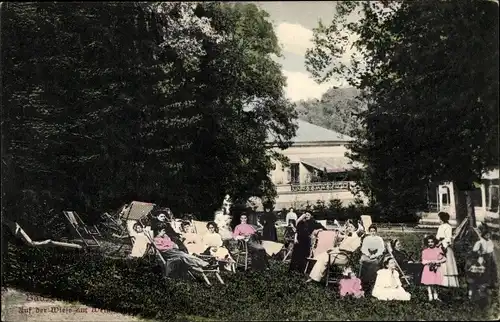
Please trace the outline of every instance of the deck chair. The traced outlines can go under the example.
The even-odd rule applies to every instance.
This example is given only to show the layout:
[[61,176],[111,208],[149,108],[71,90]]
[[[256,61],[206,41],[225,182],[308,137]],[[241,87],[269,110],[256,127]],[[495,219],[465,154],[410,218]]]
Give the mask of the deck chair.
[[[207,285],[212,285],[206,274],[210,274],[210,273],[214,274],[220,283],[223,284],[225,283],[220,275],[218,265],[211,265],[213,266],[195,272],[194,270],[188,269],[188,275],[192,278],[196,280],[195,273],[199,273]],[[151,252],[153,252],[160,263],[162,267],[165,276],[167,266],[167,262],[158,249],[154,243],[152,235],[148,233],[144,234],[147,236],[150,242],[150,246]],[[203,255],[198,255],[199,258],[203,259]]]
[[83,222],[76,212],[72,211],[63,211],[64,215],[68,221],[72,229],[74,236],[79,239],[83,242],[86,248],[97,248],[101,246],[95,237],[96,235],[100,236],[100,233],[94,225],[94,230],[92,229]]
[[410,276],[404,272],[398,262],[394,256],[392,252],[392,247],[389,241],[386,244],[386,259],[387,257],[387,256],[393,259],[396,265],[396,268],[400,274],[400,275],[404,280],[407,284],[407,285],[411,285],[410,280]]
[[24,243],[30,246],[36,247],[45,246],[56,246],[70,248],[78,249],[82,249],[82,246],[77,244],[63,242],[55,241],[49,239],[42,241],[33,241],[25,231],[21,227],[17,222],[11,222],[3,218],[3,223],[7,225],[10,229],[12,231],[13,235],[22,239]]
[[338,237],[338,231],[334,230],[324,230],[318,232],[318,234],[314,240],[311,247],[310,255],[307,260],[304,272],[306,274],[310,263],[315,260],[315,255],[321,254],[334,247],[337,241]]
[[140,221],[145,219],[154,208],[156,205],[152,203],[142,202],[136,201],[132,201],[129,206],[128,211],[124,212],[120,218],[121,220],[128,221],[130,220],[135,221]]
[[342,270],[348,267],[354,268],[355,263],[354,258],[355,252],[360,249],[361,245],[361,238],[356,239],[345,239],[341,242],[338,247],[338,252],[328,254],[329,256],[327,264],[326,275],[326,287],[330,284],[337,284],[340,280],[339,275],[333,275],[334,268],[339,268],[341,272]]

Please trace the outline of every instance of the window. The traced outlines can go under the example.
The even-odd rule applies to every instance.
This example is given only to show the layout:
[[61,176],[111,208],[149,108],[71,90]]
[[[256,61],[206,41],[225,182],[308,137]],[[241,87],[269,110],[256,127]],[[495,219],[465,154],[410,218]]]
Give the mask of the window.
[[300,174],[299,169],[300,171],[299,163],[293,163],[291,164],[290,173],[290,181],[292,184],[296,184],[300,182]]

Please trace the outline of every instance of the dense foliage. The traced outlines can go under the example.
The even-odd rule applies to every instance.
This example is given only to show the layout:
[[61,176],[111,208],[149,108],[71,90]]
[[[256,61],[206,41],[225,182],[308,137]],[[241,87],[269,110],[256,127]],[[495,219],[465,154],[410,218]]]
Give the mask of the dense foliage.
[[[439,305],[427,302],[426,288],[414,286],[406,288],[412,295],[412,301],[404,303],[376,301],[370,298],[358,299],[341,299],[335,289],[325,289],[323,285],[306,284],[304,276],[297,274],[288,274],[286,265],[273,261],[271,270],[264,273],[254,273],[250,272],[224,275],[226,285],[215,285],[208,287],[200,282],[162,279],[159,270],[153,269],[154,263],[146,259],[128,261],[108,259],[95,254],[85,254],[72,251],[11,247],[11,255],[6,263],[5,276],[6,285],[68,301],[77,301],[98,308],[132,314],[161,321],[170,321],[188,316],[194,316],[220,320],[240,321],[249,320],[368,320],[457,320],[475,320],[488,319],[497,308],[480,309],[465,300],[466,288],[441,290],[442,298],[451,301]],[[409,253],[420,254],[422,234],[393,234],[391,238],[398,238]]]
[[365,104],[357,97],[361,94],[356,88],[331,88],[322,95],[321,99],[312,99],[299,101],[296,108],[299,118],[310,123],[333,130],[339,133],[350,136],[356,133],[355,130],[359,129],[360,124],[358,117],[359,113],[365,109]]
[[276,37],[265,13],[252,4],[190,3],[131,3],[5,3],[2,12],[2,75],[3,79],[2,142],[3,213],[18,219],[25,219],[35,225],[46,224],[49,210],[71,208],[89,214],[115,208],[134,199],[168,205],[176,212],[192,212],[210,216],[227,192],[239,199],[255,196],[273,199],[275,192],[267,175],[272,165],[271,158],[280,156],[269,151],[264,143],[268,134],[272,134],[278,146],[287,147],[296,130],[294,106],[284,98],[284,78],[278,65],[270,58],[271,54],[280,54]]
[[[366,165],[362,185],[365,191],[370,191],[377,204],[396,213],[421,208],[425,203],[425,186],[428,182],[453,181],[460,192],[471,190],[473,185],[489,167],[498,166],[498,3],[487,1],[474,1],[462,0],[431,2],[409,1],[399,2],[347,1],[337,2],[337,13],[330,26],[320,25],[315,31],[315,47],[307,53],[308,68],[319,81],[340,76],[348,79],[349,83],[365,93],[364,99],[368,104],[367,110],[361,113],[363,127],[356,136],[357,140],[352,148],[352,158]],[[343,64],[339,57],[350,45],[348,34],[359,36],[353,43],[357,51],[349,65]],[[464,215],[466,193],[459,193],[459,218]],[[352,22],[351,16],[359,13],[361,18]],[[473,211],[469,195],[467,207]]]

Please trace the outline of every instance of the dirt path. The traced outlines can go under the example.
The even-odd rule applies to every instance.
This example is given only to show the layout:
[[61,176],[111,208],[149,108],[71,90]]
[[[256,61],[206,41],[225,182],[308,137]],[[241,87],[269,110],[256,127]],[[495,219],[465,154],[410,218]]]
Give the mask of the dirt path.
[[80,303],[72,303],[61,301],[56,301],[13,289],[8,289],[2,292],[2,306],[1,321],[11,322],[26,321],[34,321],[38,322],[49,321],[53,321],[64,322],[68,321],[91,322],[97,321],[116,322],[120,321],[129,322],[133,321],[152,322],[151,320],[146,320],[132,316],[109,311],[105,311],[87,306]]

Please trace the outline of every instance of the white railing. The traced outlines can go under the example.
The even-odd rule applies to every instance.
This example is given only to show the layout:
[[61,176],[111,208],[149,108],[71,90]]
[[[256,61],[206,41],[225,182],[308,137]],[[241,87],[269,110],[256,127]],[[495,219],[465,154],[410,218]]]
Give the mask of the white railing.
[[321,191],[344,190],[350,190],[355,184],[355,182],[349,181],[340,181],[336,182],[318,182],[314,183],[296,184],[291,184],[291,192],[312,192]]

